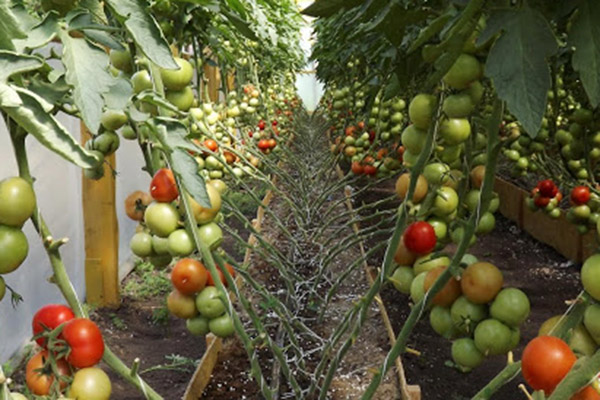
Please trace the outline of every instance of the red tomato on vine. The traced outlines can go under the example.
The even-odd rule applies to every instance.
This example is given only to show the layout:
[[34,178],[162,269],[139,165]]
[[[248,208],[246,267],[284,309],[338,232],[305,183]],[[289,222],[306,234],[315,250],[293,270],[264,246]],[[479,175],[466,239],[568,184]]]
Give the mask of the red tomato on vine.
[[151,196],[156,200],[160,202],[173,202],[179,195],[174,175],[170,169],[162,168],[156,172],[151,182],[150,191]]
[[585,186],[577,186],[572,189],[570,197],[572,202],[576,205],[582,205],[587,203],[590,199],[591,195],[589,187]]
[[422,255],[430,253],[435,247],[437,240],[434,229],[428,222],[422,221],[417,221],[408,226],[404,233],[403,238],[406,248],[410,251],[417,254]]
[[102,358],[104,351],[104,343],[101,332],[97,325],[92,321],[85,318],[76,318],[67,323],[64,328],[62,334],[64,339],[70,347],[70,351],[67,357],[67,361],[73,366],[77,368],[84,368],[96,365]]
[[[37,311],[32,320],[32,327],[33,335],[35,336],[43,332],[44,329],[53,330],[62,324],[71,320],[75,317],[73,311],[68,306],[57,304],[51,304],[44,306]],[[40,346],[45,347],[46,345],[46,339],[42,337],[36,339],[36,341]]]
[[522,373],[525,380],[534,390],[542,390],[548,395],[553,392],[555,388],[571,369],[576,360],[576,356],[569,347],[568,344],[559,338],[551,336],[539,336],[530,341],[524,349],[522,357]]

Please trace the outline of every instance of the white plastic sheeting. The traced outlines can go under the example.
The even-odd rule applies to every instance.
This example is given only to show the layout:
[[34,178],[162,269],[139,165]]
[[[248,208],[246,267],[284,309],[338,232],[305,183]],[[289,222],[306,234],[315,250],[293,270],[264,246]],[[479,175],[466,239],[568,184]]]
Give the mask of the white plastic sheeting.
[[[323,85],[316,79],[314,63],[310,62],[305,66],[305,70],[298,74],[296,78],[296,89],[305,106],[308,111],[313,111],[317,106],[323,93]],[[301,46],[308,60],[312,51],[312,43],[313,29],[311,25],[312,18],[308,17],[305,17],[306,25],[301,30]],[[300,1],[299,4],[300,8],[305,8],[313,2],[311,1]]]
[[[61,248],[61,254],[74,287],[82,298],[85,294],[84,259],[84,238],[81,196],[81,170],[40,145],[33,137],[28,137],[27,145],[31,170],[36,180],[34,185],[40,210],[55,238],[68,237],[70,241]],[[30,220],[23,226],[29,242],[30,249],[26,261],[15,271],[4,276],[7,283],[24,297],[24,301],[15,309],[11,306],[8,291],[4,300],[0,302],[0,363],[4,362],[31,338],[31,317],[41,306],[51,303],[65,303],[56,285],[49,283],[48,279],[52,274],[51,267],[40,238],[34,229]],[[147,191],[150,179],[141,169],[143,158],[136,143],[124,142],[117,153],[117,208],[120,231],[120,263],[130,257],[128,244],[137,224],[127,218],[122,205],[125,197],[132,191],[139,189]],[[0,118],[0,179],[18,174],[17,166],[9,136],[3,121]],[[59,118],[78,141],[79,137],[79,121],[65,116]]]

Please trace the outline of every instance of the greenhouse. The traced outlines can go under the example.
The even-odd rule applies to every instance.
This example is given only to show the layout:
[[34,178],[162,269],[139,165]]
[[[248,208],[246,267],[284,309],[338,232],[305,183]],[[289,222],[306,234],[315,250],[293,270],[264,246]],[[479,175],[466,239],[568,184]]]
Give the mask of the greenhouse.
[[593,0],[546,1],[420,0],[0,0],[0,400],[199,400],[600,400],[600,2]]

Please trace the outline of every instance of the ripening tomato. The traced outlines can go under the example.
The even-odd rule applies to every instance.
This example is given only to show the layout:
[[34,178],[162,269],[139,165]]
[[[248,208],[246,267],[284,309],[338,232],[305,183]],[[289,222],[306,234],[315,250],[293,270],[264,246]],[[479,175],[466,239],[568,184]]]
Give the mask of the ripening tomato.
[[215,140],[211,139],[206,139],[203,144],[207,148],[212,152],[216,152],[218,149],[219,148],[217,143]]
[[162,168],[156,172],[151,182],[150,189],[150,193],[153,198],[160,202],[173,202],[179,195],[174,175],[170,169]]
[[600,394],[591,386],[586,386],[581,390],[574,395],[570,400],[600,400]]
[[[219,274],[220,280],[225,287],[229,286],[226,278],[222,271],[221,267],[217,265],[217,270]],[[235,279],[236,272],[235,274],[235,269],[229,264],[225,263],[225,267],[233,279],[234,277]],[[207,286],[215,286],[215,282],[214,281],[211,274],[207,272],[208,276],[207,282]]]
[[[49,355],[47,350],[42,350],[32,357],[28,362],[26,366],[26,382],[27,386],[32,393],[36,395],[43,396],[49,395],[54,381],[55,377],[50,368],[45,371],[44,366]],[[69,366],[64,359],[56,360],[57,369],[62,376],[69,376],[71,373]],[[61,381],[60,386],[61,388],[65,388],[67,384],[67,381]]]
[[78,371],[74,374],[73,381],[68,393],[69,397],[84,400],[109,400],[111,392],[111,383],[107,374],[99,368],[85,368]]
[[569,347],[568,344],[559,338],[551,336],[538,336],[529,342],[523,351],[522,360],[522,373],[525,380],[534,390],[543,390],[547,396],[552,392],[561,380],[565,377],[572,367],[576,360],[576,356]]
[[[73,311],[68,306],[57,304],[51,304],[44,306],[37,311],[32,320],[32,330],[34,336],[42,333],[44,329],[53,330],[62,324],[75,318]],[[36,341],[40,346],[45,347],[46,343],[46,339],[42,337],[36,339]]]
[[377,167],[374,166],[369,164],[364,166],[364,174],[369,176],[373,176],[376,175],[377,171]]
[[[461,287],[459,282],[456,278],[452,277],[436,295],[432,300],[433,304],[445,307],[450,307],[461,295]],[[438,278],[447,268],[446,266],[441,266],[427,272],[424,283],[424,291],[427,292],[433,285]]]
[[96,365],[102,358],[104,351],[104,343],[101,332],[97,325],[91,320],[84,318],[76,318],[67,323],[64,328],[62,333],[63,337],[70,347],[70,351],[67,360],[71,365],[77,368],[84,368]]
[[362,164],[358,161],[353,161],[351,167],[352,172],[356,175],[362,175],[364,172],[364,168]]
[[433,229],[432,225],[424,221],[417,221],[407,227],[404,233],[404,244],[408,250],[419,255],[423,255],[431,252],[435,247],[437,240],[434,229]]
[[138,190],[138,191],[133,192],[126,198],[125,203],[125,211],[128,217],[135,221],[139,221],[143,220],[144,212],[145,208],[152,202],[152,198],[146,193]]
[[577,186],[572,189],[571,194],[571,201],[576,205],[582,205],[587,203],[590,199],[591,195],[589,187],[585,186]]
[[175,288],[184,295],[192,295],[201,291],[206,285],[208,276],[209,276],[208,272],[202,263],[196,260],[189,258],[183,258],[175,264],[171,274],[171,280]]

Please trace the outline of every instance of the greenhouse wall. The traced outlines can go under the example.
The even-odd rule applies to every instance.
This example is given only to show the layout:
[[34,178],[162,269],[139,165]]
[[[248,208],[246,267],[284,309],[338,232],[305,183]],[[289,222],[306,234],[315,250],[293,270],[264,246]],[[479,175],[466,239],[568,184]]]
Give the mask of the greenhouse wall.
[[[76,291],[81,297],[85,297],[85,276],[84,269],[85,261],[83,215],[81,199],[81,170],[41,146],[36,140],[28,139],[27,146],[32,174],[36,180],[34,185],[40,210],[54,236],[58,238],[67,237],[70,241],[61,248],[61,254],[69,275]],[[35,312],[45,304],[65,302],[57,287],[47,281],[53,273],[41,240],[30,221],[23,226],[30,246],[28,258],[17,270],[4,276],[6,283],[23,296],[24,301],[14,308],[8,300],[0,303],[0,363],[5,362],[31,338],[31,319]],[[130,192],[139,189],[147,191],[150,179],[141,169],[143,159],[136,142],[125,142],[117,153],[117,212],[120,230],[119,260],[123,267],[131,255],[128,244],[137,224],[127,218],[122,205],[125,198]],[[0,119],[0,179],[17,175],[18,170],[5,124]],[[63,115],[58,117],[79,141],[79,121]]]

